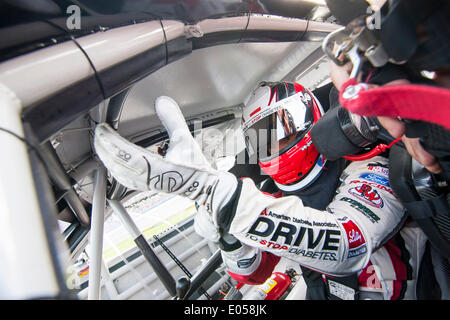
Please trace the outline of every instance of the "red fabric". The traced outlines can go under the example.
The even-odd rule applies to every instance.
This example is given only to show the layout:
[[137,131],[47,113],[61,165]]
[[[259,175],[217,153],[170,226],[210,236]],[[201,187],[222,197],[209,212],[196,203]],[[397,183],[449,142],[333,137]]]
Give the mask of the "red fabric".
[[339,100],[341,105],[350,111],[354,113],[366,116],[373,116],[400,117],[404,119],[417,120],[421,120],[434,123],[442,126],[450,131],[450,90],[443,88],[421,85],[414,85],[386,86],[360,91],[357,98],[347,100],[343,98],[343,93],[348,86],[357,84],[355,79],[350,79],[341,87]]
[[251,117],[257,113],[261,111],[261,107],[256,108],[254,111],[252,111],[249,116],[250,117]]
[[358,282],[360,287],[364,288],[381,289],[382,287],[381,282],[379,279],[371,262],[369,262],[367,266],[363,269],[358,278]]
[[408,261],[403,261],[406,259],[402,255],[402,251],[395,241],[395,238],[388,241],[385,245],[385,247],[388,252],[393,266],[395,271],[395,279],[393,282],[393,291],[392,295],[390,299],[393,300],[401,299],[404,291],[406,290],[406,284],[407,286],[406,280],[410,280],[412,278],[408,274],[408,269],[407,267],[409,263]]
[[[408,258],[409,256],[405,253],[406,247],[400,247],[395,237],[387,242],[384,246],[388,253],[392,267],[395,273],[395,279],[389,279],[392,283],[392,294],[389,300],[403,299],[407,286],[407,280],[411,280],[412,276],[408,270],[409,263]],[[371,262],[369,262],[367,266],[363,269],[358,278],[359,287],[378,289],[382,288],[381,282],[377,275]],[[400,238],[400,235],[396,236]]]
[[302,177],[306,176],[314,166],[314,165],[318,160],[320,155],[319,153],[312,143],[311,136],[311,131],[309,131],[302,140],[301,140],[293,147],[279,156],[264,162],[260,160],[258,163],[262,170],[274,180],[281,184],[287,184],[295,182],[300,179],[299,174],[300,172]]
[[262,284],[270,277],[275,267],[281,258],[279,257],[267,252],[262,252],[262,258],[260,263],[257,269],[252,274],[248,275],[243,275],[237,274],[227,271],[228,274],[234,279],[240,283],[252,285]]
[[396,280],[410,280],[408,276],[407,265],[410,261],[405,261],[405,259],[402,255],[401,249],[396,243],[395,238],[390,240],[384,245],[384,246],[389,254],[391,261],[395,271]]

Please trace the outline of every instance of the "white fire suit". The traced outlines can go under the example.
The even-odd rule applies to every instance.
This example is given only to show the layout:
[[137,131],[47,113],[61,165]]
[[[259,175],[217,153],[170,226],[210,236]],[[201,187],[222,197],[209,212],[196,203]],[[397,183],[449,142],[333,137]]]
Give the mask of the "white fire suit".
[[[341,184],[334,198],[325,211],[320,211],[304,206],[301,199],[295,196],[276,198],[257,189],[251,179],[242,179],[242,188],[233,218],[226,229],[242,243],[242,247],[229,251],[223,251],[223,258],[232,277],[244,283],[254,284],[264,281],[271,272],[278,261],[275,257],[283,257],[293,260],[306,267],[331,276],[342,276],[358,273],[360,290],[380,293],[386,299],[404,298],[415,299],[414,282],[417,278],[418,266],[424,251],[426,238],[421,229],[409,223],[398,233],[405,221],[404,209],[390,187],[388,177],[387,160],[379,156],[369,160],[351,163],[344,171]],[[395,234],[398,235],[389,241]]]
[[[342,181],[333,200],[324,211],[304,206],[302,200],[296,196],[276,198],[257,189],[251,179],[238,180],[232,173],[213,170],[192,137],[177,103],[169,97],[159,97],[155,103],[155,110],[168,132],[170,139],[169,147],[164,157],[137,146],[122,137],[107,124],[98,124],[95,130],[94,145],[97,155],[115,178],[127,188],[144,191],[149,190],[177,194],[195,200],[199,208],[196,216],[195,227],[198,233],[206,238],[221,243],[224,260],[232,274],[259,280],[273,267],[279,256],[291,259],[306,267],[331,276],[345,276],[360,272],[367,280],[371,278],[374,269],[379,281],[405,281],[414,280],[417,273],[417,264],[423,252],[422,236],[405,237],[404,246],[410,253],[399,256],[409,264],[406,279],[393,268],[387,278],[382,270],[387,259],[391,260],[391,265],[397,264],[391,253],[380,249],[401,227],[405,217],[403,208],[389,187],[386,159],[379,157],[360,162],[353,162],[344,170]],[[398,247],[393,248],[391,252],[398,253]],[[380,164],[370,166],[373,161]]]

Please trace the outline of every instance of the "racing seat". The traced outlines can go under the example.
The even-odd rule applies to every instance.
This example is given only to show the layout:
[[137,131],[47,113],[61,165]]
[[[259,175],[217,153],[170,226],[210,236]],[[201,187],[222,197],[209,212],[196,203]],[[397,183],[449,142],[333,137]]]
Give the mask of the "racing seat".
[[449,299],[448,293],[450,286],[450,200],[446,181],[439,180],[437,176],[430,174],[424,167],[414,160],[404,148],[395,145],[390,152],[390,171],[389,178],[391,186],[403,204],[407,213],[421,228],[428,238],[427,247],[420,265],[416,291],[419,300],[426,300],[433,299],[444,300]]

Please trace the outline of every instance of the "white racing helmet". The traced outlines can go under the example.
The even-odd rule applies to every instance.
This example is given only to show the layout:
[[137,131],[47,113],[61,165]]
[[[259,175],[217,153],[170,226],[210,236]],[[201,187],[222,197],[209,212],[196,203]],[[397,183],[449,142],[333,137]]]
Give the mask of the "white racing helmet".
[[324,113],[320,103],[309,90],[297,83],[281,82],[270,83],[262,82],[253,92],[243,111],[242,125],[247,151],[250,156],[257,152],[258,163],[262,170],[272,178],[280,189],[284,191],[294,191],[305,187],[314,181],[321,173],[325,160],[319,153],[312,143],[311,136],[311,127],[321,118]]

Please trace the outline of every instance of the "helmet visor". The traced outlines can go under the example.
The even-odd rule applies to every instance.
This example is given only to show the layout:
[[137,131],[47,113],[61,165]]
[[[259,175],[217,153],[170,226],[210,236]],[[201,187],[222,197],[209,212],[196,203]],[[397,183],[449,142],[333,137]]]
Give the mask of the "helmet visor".
[[258,159],[263,160],[274,157],[282,153],[300,141],[311,128],[314,122],[314,118],[312,97],[306,92],[300,92],[264,107],[258,107],[251,113],[249,119],[243,123],[243,130],[247,149],[250,156],[256,152],[258,153]]

